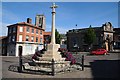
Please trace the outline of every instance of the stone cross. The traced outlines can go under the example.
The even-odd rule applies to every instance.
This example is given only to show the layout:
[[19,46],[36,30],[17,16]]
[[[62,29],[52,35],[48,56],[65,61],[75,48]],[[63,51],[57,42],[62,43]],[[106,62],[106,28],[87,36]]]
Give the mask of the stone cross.
[[51,44],[56,44],[56,43],[55,40],[56,42],[55,37],[55,13],[56,15],[55,8],[59,7],[57,5],[56,6],[54,2],[53,4],[50,8],[52,9],[52,28],[51,32],[52,30],[51,34],[52,32],[51,39]]

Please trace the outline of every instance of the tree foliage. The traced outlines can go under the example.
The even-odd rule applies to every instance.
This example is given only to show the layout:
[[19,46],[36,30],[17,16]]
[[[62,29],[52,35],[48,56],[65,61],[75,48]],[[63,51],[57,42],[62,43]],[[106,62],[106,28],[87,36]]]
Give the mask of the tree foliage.
[[56,44],[60,44],[61,38],[61,36],[57,30],[56,28],[55,31],[55,32]]
[[90,46],[91,46],[96,39],[96,35],[94,30],[91,26],[90,24],[90,26],[86,32],[85,33],[84,38],[84,42]]
[[[60,44],[61,36],[57,30],[56,28],[55,30],[55,34],[56,44]],[[51,37],[48,37],[49,41],[50,43],[51,41]]]

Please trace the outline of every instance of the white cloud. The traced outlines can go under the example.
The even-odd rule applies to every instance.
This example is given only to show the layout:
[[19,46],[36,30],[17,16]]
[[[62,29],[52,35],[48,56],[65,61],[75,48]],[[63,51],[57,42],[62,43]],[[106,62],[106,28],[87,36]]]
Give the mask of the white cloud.
[[18,22],[20,21],[17,21],[21,19],[15,14],[8,10],[4,9],[3,8],[1,12],[0,13],[0,15],[2,20],[0,20],[0,36],[7,36],[7,32],[8,32],[7,26],[11,24],[14,24],[14,22]]

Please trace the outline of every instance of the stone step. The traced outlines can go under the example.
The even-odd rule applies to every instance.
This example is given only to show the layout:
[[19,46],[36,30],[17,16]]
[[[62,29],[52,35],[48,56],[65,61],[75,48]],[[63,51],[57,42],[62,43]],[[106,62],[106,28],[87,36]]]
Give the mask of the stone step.
[[39,60],[42,61],[52,61],[52,59],[59,61],[65,61],[65,58],[60,58],[62,57],[55,59],[57,58],[51,57],[46,57],[48,56],[44,57],[39,57]]
[[46,56],[57,55],[61,56],[60,52],[52,51],[46,51],[45,54],[44,54],[41,56]]

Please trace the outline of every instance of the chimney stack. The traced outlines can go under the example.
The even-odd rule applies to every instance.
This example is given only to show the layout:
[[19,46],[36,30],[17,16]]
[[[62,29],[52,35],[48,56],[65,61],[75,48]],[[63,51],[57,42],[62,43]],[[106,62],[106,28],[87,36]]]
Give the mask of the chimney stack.
[[27,23],[32,24],[32,19],[31,18],[27,18]]

